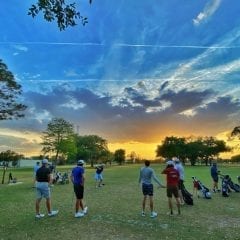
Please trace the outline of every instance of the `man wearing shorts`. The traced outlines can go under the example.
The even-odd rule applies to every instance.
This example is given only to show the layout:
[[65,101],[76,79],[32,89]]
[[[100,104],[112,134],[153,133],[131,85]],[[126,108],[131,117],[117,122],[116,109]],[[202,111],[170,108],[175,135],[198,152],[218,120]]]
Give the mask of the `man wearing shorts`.
[[212,191],[215,192],[220,192],[219,187],[218,189],[218,185],[219,177],[218,176],[219,172],[217,167],[217,163],[216,165],[215,161],[211,167],[210,172],[211,170],[211,175],[213,182],[213,187]]
[[58,214],[58,210],[53,211],[51,208],[51,204],[50,191],[49,185],[51,182],[50,171],[47,165],[48,165],[48,161],[47,159],[43,159],[42,161],[42,165],[36,172],[36,193],[37,197],[35,206],[36,210],[36,218],[40,218],[44,217],[44,214],[41,214],[40,211],[40,203],[42,198],[45,198],[46,200],[46,205],[49,217],[54,216]]
[[95,175],[94,177],[96,181],[96,188],[100,187],[104,184],[102,184],[103,179],[103,175],[102,174],[104,168],[102,163],[101,165],[97,166],[96,169]]
[[153,211],[153,188],[152,179],[156,182],[158,183],[159,187],[164,187],[155,175],[154,170],[148,166],[150,166],[150,161],[146,160],[145,162],[145,166],[141,168],[139,178],[139,183],[142,183],[142,191],[144,198],[143,196],[142,207],[142,216],[145,216],[145,210],[147,197],[149,197],[150,209],[151,212],[150,217],[153,218],[157,216],[157,213]]
[[166,174],[167,180],[167,191],[168,203],[170,211],[169,215],[173,216],[173,211],[172,196],[174,196],[175,197],[178,210],[178,214],[180,214],[180,203],[178,186],[179,182],[179,173],[174,167],[174,162],[172,161],[168,161],[167,164],[166,168],[162,171],[162,174]]
[[[85,176],[84,175],[85,171],[83,166],[84,164],[84,160],[78,160],[77,165],[76,167],[72,169],[71,180],[72,181],[75,194],[76,198],[75,209],[75,216],[76,218],[83,217],[87,212],[88,208],[83,205],[84,187]],[[81,211],[79,211],[80,209],[81,207]]]
[[183,205],[184,205],[184,201],[182,193],[183,186],[184,180],[184,168],[182,164],[178,158],[173,158],[175,164],[174,168],[179,172],[179,181],[178,186],[179,192],[180,204]]

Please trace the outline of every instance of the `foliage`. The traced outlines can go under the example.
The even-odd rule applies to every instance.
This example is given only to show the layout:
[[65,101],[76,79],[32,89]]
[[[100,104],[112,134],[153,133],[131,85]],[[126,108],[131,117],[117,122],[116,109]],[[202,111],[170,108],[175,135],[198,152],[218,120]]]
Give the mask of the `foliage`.
[[197,160],[203,161],[206,165],[211,164],[212,159],[217,156],[222,152],[226,152],[231,150],[226,144],[223,140],[218,140],[212,137],[208,137],[195,139],[189,138],[166,137],[162,144],[157,146],[157,150],[156,151],[157,157],[162,157],[172,159],[170,158],[176,157],[180,158],[183,162],[190,161],[191,165],[195,165]]
[[84,158],[82,159],[88,160],[91,164],[91,166],[94,166],[92,165],[100,160],[102,160],[101,161],[105,159],[105,161],[108,160],[109,152],[107,145],[107,140],[104,139],[99,136],[95,135],[91,135],[81,136],[76,135],[77,156],[75,156],[79,159]]
[[56,162],[60,154],[62,159],[65,155],[70,155],[72,151],[75,151],[74,145],[75,143],[73,125],[62,118],[53,118],[48,124],[47,129],[48,130],[44,131],[42,136],[43,142],[41,143],[43,146],[42,151],[44,154],[49,153],[55,153],[55,160]]
[[4,151],[0,153],[0,162],[6,162],[6,164],[8,165],[7,163],[12,162],[13,162],[13,165],[20,159],[24,157],[22,154],[19,154],[13,151],[9,150],[5,151]]
[[240,138],[240,126],[237,126],[232,130],[231,135],[233,137],[235,137],[236,136]]
[[114,159],[119,165],[123,165],[121,164],[124,163],[126,158],[125,153],[126,153],[124,149],[117,149],[114,153]]
[[231,162],[238,162],[239,164],[240,160],[240,154],[236,155],[231,157]]
[[5,178],[5,176],[6,170],[9,164],[9,162],[12,162],[12,165],[15,166],[17,165],[17,161],[23,157],[23,155],[10,150],[6,150],[8,151],[1,152],[0,155],[0,162],[2,162],[4,167],[3,170],[2,180],[2,184],[4,184]]
[[[70,26],[72,27],[77,25],[76,19],[80,19],[82,21],[83,27],[87,22],[88,24],[88,20],[87,17],[82,16],[79,11],[76,10],[76,3],[74,2],[67,4],[65,0],[38,0],[37,3],[32,5],[29,9],[28,15],[30,15],[34,18],[35,17],[41,12],[43,13],[43,16],[45,20],[49,22],[56,21],[59,29],[61,30],[65,30],[66,28]],[[89,0],[90,5],[92,2],[92,0]]]
[[184,153],[187,151],[183,150],[186,148],[186,139],[184,138],[180,138],[172,136],[173,137],[166,137],[162,144],[163,145],[158,145],[157,148],[156,153],[157,157],[162,157],[170,159],[174,157],[178,157],[182,159],[184,159],[185,158]]
[[0,120],[15,119],[19,118],[24,117],[24,113],[23,112],[26,108],[26,106],[17,102],[17,98],[20,96],[21,92],[21,85],[16,82],[14,76],[8,69],[7,65],[3,63],[3,62],[0,58]]

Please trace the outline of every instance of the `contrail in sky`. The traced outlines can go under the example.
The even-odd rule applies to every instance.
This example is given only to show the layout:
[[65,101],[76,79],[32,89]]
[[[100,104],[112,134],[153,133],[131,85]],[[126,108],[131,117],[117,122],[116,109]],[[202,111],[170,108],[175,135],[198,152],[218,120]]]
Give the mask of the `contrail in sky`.
[[229,49],[240,48],[240,45],[226,46],[217,46],[219,45],[213,46],[191,45],[167,45],[147,44],[135,44],[117,43],[113,44],[95,43],[88,42],[84,43],[76,42],[0,42],[1,45],[12,45],[10,44],[17,45],[21,44],[26,45],[63,45],[82,46],[104,46],[123,47],[134,47],[153,48],[185,48],[204,49]]

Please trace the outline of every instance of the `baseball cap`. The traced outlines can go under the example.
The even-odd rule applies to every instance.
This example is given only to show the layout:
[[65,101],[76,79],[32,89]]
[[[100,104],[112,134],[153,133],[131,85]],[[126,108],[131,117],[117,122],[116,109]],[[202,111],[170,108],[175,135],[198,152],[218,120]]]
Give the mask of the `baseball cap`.
[[168,165],[174,165],[174,162],[171,160],[170,160],[165,163]]
[[43,159],[42,162],[42,164],[48,164],[48,160],[47,159]]
[[175,157],[174,162],[179,163],[180,161],[177,157],[176,159]]
[[77,164],[79,165],[83,165],[85,163],[84,160],[78,160]]

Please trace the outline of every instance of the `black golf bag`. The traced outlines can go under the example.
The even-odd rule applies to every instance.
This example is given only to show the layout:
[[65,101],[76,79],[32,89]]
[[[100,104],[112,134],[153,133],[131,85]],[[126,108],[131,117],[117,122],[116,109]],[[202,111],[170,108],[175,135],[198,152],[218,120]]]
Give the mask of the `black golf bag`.
[[229,177],[228,175],[224,176],[221,175],[222,183],[221,192],[222,190],[222,196],[225,197],[229,197],[229,194],[231,190],[230,191],[229,182]]
[[222,181],[222,195],[226,197],[230,196],[229,195],[229,192],[233,191],[232,190],[236,192],[240,192],[240,185],[233,182],[229,175],[221,175]]
[[193,198],[192,194],[188,192],[183,183],[182,188],[181,190],[184,202],[188,205],[193,205]]
[[[199,180],[195,177],[194,176],[192,177],[194,185],[197,185],[198,189],[198,192],[200,192],[203,198],[210,199],[211,199],[211,194],[209,190],[209,188],[208,188],[203,184],[202,184],[200,180]],[[199,198],[199,195],[198,196]]]

